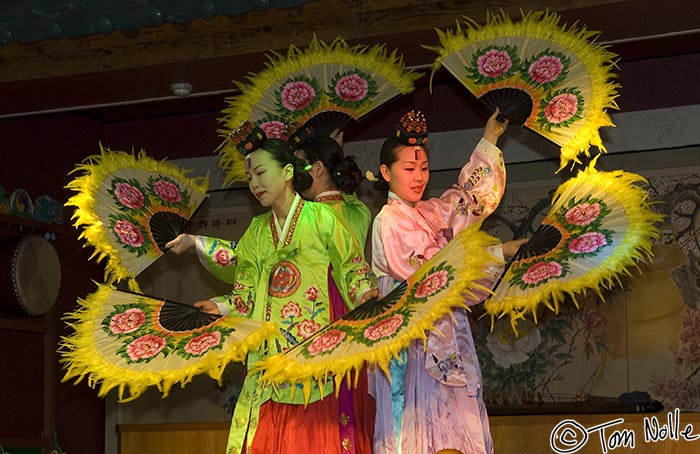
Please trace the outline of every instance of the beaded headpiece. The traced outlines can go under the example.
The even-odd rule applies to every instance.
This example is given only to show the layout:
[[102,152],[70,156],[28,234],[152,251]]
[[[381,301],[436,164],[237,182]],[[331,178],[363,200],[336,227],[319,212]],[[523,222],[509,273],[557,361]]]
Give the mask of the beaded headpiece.
[[396,136],[399,142],[405,145],[410,146],[414,145],[421,146],[426,144],[428,140],[427,122],[423,114],[419,111],[410,111],[403,115],[396,126]]
[[246,156],[261,147],[263,143],[267,140],[267,136],[261,128],[253,126],[253,124],[249,121],[244,121],[234,130],[230,132],[229,137],[231,141],[237,148],[240,153]]

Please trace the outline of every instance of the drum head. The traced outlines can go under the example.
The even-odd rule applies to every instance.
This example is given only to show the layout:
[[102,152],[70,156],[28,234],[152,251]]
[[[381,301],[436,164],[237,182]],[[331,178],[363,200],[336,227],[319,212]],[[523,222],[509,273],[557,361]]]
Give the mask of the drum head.
[[27,236],[20,240],[14,250],[11,268],[13,293],[17,302],[25,312],[31,315],[42,315],[49,311],[55,304],[60,289],[61,277],[61,271],[59,259],[55,249],[50,242],[41,237],[35,236]]

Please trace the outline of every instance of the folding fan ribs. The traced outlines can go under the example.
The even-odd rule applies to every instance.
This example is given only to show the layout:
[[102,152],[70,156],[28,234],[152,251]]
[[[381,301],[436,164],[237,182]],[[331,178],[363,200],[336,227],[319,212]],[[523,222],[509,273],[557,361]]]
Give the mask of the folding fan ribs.
[[434,66],[433,73],[442,66],[448,69],[468,90],[493,110],[497,105],[505,117],[515,124],[523,125],[561,146],[560,169],[572,161],[580,163],[579,154],[590,156],[590,147],[594,146],[604,152],[605,148],[598,131],[602,126],[614,126],[605,109],[617,109],[615,101],[619,85],[613,82],[614,54],[594,42],[598,33],[575,27],[559,26],[559,16],[553,13],[534,12],[523,13],[520,21],[514,22],[505,12],[499,14],[488,14],[486,24],[481,26],[472,21],[464,22],[465,29],[458,23],[455,30],[438,31],[440,46],[430,48],[438,53]]
[[601,288],[608,288],[640,261],[650,257],[653,240],[658,237],[657,223],[662,220],[662,216],[652,211],[648,195],[639,185],[645,181],[642,176],[620,170],[608,172],[598,171],[594,168],[596,158],[585,169],[580,171],[577,176],[560,185],[553,198],[550,210],[529,242],[523,245],[510,263],[491,297],[485,303],[485,308],[492,318],[508,316],[514,329],[521,318],[528,317],[537,321],[538,308],[542,305],[555,312],[567,296],[575,299],[576,295],[589,291],[599,292]]
[[83,163],[78,165],[74,171],[83,173],[66,186],[77,192],[65,205],[77,207],[73,216],[75,226],[84,228],[79,238],[83,238],[96,249],[92,256],[98,256],[98,261],[107,258],[105,276],[108,283],[128,278],[132,287],[136,286],[133,278],[164,254],[166,243],[180,234],[191,217],[206,196],[207,184],[205,179],[188,178],[183,170],[167,162],[150,159],[142,150],[137,156],[124,152],[107,150],[100,146],[101,154],[90,157]]
[[74,331],[70,336],[63,337],[59,349],[66,372],[63,381],[86,378],[90,386],[99,388],[98,396],[104,396],[113,388],[118,388],[118,398],[122,401],[132,400],[140,396],[148,387],[156,386],[166,397],[173,384],[185,385],[196,375],[205,373],[219,382],[227,364],[232,361],[243,361],[248,351],[256,349],[277,332],[274,324],[234,316],[224,317],[205,313],[190,305],[117,290],[108,285],[100,284],[96,292],[79,301],[81,307],[78,311],[68,314],[65,318]]
[[357,307],[286,352],[269,357],[256,364],[254,368],[262,371],[261,381],[275,384],[288,383],[301,384],[306,399],[314,381],[334,380],[337,387],[344,377],[351,381],[358,378],[358,373],[365,364],[374,364],[388,373],[389,362],[414,340],[426,338],[426,332],[431,330],[437,321],[455,307],[464,307],[479,301],[486,293],[484,286],[493,281],[488,279],[490,267],[496,265],[498,261],[487,249],[498,241],[474,227],[462,231],[404,282],[395,288],[381,300],[373,299]]
[[330,45],[314,38],[306,49],[290,46],[285,56],[273,52],[264,70],[249,77],[248,83],[238,83],[241,94],[227,100],[229,107],[224,110],[223,125],[219,132],[226,138],[218,151],[222,154],[221,165],[229,171],[229,181],[245,180],[241,164],[242,159],[229,135],[245,121],[249,121],[263,130],[270,137],[280,138],[284,131],[291,131],[290,144],[295,145],[295,131],[312,130],[314,135],[328,135],[335,129],[341,129],[353,120],[357,120],[398,95],[413,91],[418,74],[405,70],[402,58],[396,51],[388,53],[383,46],[349,46],[340,38],[336,38]]

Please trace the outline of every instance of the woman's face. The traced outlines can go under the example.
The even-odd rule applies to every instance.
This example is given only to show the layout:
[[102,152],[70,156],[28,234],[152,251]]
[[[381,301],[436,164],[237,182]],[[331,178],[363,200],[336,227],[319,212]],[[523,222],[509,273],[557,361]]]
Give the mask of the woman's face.
[[268,207],[274,204],[274,202],[282,199],[290,183],[293,176],[293,166],[289,164],[283,167],[274,159],[272,154],[262,149],[258,149],[246,157],[246,176],[250,190],[253,194],[264,207]]
[[397,159],[390,167],[382,165],[381,170],[382,175],[388,183],[391,191],[407,202],[414,203],[420,201],[422,197],[429,179],[428,161],[426,152],[422,147],[410,146],[402,146],[395,151]]

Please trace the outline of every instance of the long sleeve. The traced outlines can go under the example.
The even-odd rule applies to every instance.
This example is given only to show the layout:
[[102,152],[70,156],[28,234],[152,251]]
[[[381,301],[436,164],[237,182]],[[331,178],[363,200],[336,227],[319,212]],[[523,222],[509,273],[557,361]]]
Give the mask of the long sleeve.
[[235,271],[237,260],[236,241],[196,235],[195,248],[200,263],[215,277],[223,282],[231,284],[235,281]]

